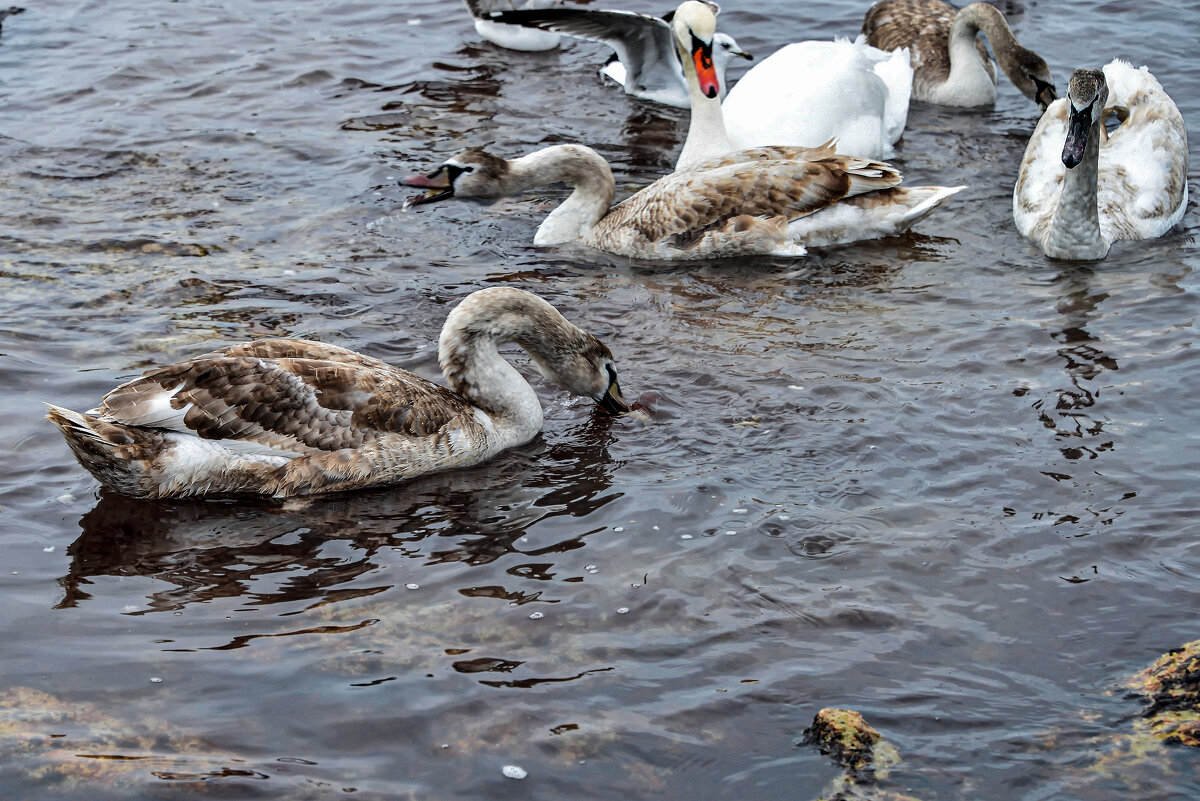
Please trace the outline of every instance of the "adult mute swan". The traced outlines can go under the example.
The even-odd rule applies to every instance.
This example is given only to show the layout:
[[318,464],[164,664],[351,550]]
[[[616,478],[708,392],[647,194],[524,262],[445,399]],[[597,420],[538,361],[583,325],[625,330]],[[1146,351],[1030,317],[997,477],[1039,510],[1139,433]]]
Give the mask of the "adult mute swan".
[[917,100],[951,106],[976,106],[993,104],[996,98],[996,66],[977,34],[986,35],[1000,67],[1018,89],[1044,110],[1056,95],[1049,67],[1041,57],[1020,45],[1002,13],[987,2],[973,2],[959,10],[940,0],[881,0],[869,9],[861,29],[868,43],[883,50],[910,49],[913,69],[913,95]]
[[[688,108],[689,100],[685,78],[675,54],[670,22],[674,11],[661,18],[626,11],[578,8],[552,8],[541,10],[521,10],[493,12],[488,18],[507,27],[526,26],[532,29],[605,44],[614,49],[614,56],[599,71],[623,86],[626,93],[644,99],[680,108]],[[728,64],[736,57],[754,60],[731,36],[719,33],[713,48],[713,60],[722,85]]]
[[152,498],[247,494],[287,497],[390,484],[429,472],[473,465],[535,437],[544,417],[536,392],[498,352],[498,345],[514,342],[529,352],[545,377],[573,394],[589,397],[610,413],[621,414],[631,409],[621,394],[611,352],[599,339],[568,322],[547,302],[530,293],[505,286],[473,292],[450,312],[439,339],[438,359],[450,388],[344,348],[303,340],[273,339],[232,346],[167,367],[156,368],[106,394],[99,407],[83,414],[49,404],[48,418],[60,429],[79,462],[101,482],[130,496]]
[[[1188,158],[1186,128],[1178,108],[1145,66],[1138,69],[1117,58],[1101,70],[1080,69],[1071,74],[1067,98],[1055,101],[1044,114],[1030,138],[1020,166],[1013,197],[1013,219],[1019,232],[1039,245],[1047,256],[1060,259],[1102,259],[1114,241],[1157,238],[1178,223],[1186,209]],[[1103,118],[1112,111],[1123,121],[1108,135]]]

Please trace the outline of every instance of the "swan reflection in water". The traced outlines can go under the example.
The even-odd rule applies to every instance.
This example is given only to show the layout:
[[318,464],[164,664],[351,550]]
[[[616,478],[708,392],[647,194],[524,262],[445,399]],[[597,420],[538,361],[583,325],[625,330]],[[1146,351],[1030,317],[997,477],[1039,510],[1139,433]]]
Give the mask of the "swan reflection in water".
[[[397,557],[422,560],[424,565],[464,562],[472,566],[486,565],[510,553],[551,554],[583,547],[584,537],[605,527],[550,523],[551,537],[541,534],[542,547],[526,552],[515,544],[533,527],[556,518],[585,518],[622,495],[612,491],[611,419],[604,415],[593,415],[549,444],[541,439],[478,468],[431,475],[393,488],[281,502],[247,498],[201,501],[154,501],[130,499],[102,488],[98,504],[80,519],[81,534],[68,548],[69,572],[58,580],[64,593],[56,608],[76,607],[92,597],[87,588],[98,576],[138,576],[156,579],[170,586],[147,595],[146,607],[133,614],[181,609],[190,603],[245,596],[255,605],[351,598],[381,592],[391,585],[345,587]],[[544,565],[517,575],[535,579],[548,568]]]

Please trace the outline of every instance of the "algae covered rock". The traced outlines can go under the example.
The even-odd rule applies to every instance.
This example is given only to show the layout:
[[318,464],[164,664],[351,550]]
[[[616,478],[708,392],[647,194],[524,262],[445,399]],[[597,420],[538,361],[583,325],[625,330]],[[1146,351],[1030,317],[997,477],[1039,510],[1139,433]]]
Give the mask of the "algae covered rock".
[[1136,729],[1149,733],[1166,744],[1200,747],[1200,640],[1194,640],[1161,656],[1152,664],[1130,678],[1126,684],[1128,689],[1150,700],[1150,705],[1136,725]]

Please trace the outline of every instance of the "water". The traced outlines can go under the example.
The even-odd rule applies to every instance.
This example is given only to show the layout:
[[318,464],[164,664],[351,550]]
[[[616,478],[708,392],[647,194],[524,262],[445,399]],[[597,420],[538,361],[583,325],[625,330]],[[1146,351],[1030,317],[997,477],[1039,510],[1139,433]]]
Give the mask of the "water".
[[[915,105],[897,162],[913,182],[971,186],[907,237],[814,252],[809,258],[655,267],[577,249],[534,249],[532,234],[561,189],[487,206],[453,201],[402,214],[400,178],[473,143],[513,156],[550,142],[585,141],[612,161],[623,194],[671,168],[685,115],[629,99],[593,78],[601,50],[584,44],[545,54],[508,54],[479,41],[459,3],[117,2],[38,5],[6,21],[0,39],[0,544],[4,689],[0,690],[0,782],[6,799],[323,798],[815,798],[839,770],[800,737],[821,706],[855,708],[902,754],[886,786],[922,799],[1178,799],[1200,795],[1196,754],[1176,747],[1139,751],[1125,739],[1143,705],[1120,682],[1164,651],[1195,637],[1198,580],[1197,213],[1155,243],[1120,244],[1101,265],[1046,261],[1012,230],[1010,188],[1036,109],[1004,82],[996,108],[964,112]],[[534,379],[548,412],[542,437],[481,467],[390,489],[309,501],[134,502],[97,489],[43,417],[43,400],[81,409],[145,367],[254,337],[299,336],[337,343],[437,378],[434,342],[448,308],[469,291],[498,282],[537,291],[612,346],[627,393],[660,396],[651,421],[610,420]],[[1017,8],[1017,33],[1049,61],[1062,88],[1071,68],[1120,56],[1151,65],[1200,137],[1200,74],[1189,67],[1200,10],[1162,3],[1069,2]],[[855,32],[864,4],[767,2],[749,7],[727,2],[722,25],[760,58],[789,40]]]

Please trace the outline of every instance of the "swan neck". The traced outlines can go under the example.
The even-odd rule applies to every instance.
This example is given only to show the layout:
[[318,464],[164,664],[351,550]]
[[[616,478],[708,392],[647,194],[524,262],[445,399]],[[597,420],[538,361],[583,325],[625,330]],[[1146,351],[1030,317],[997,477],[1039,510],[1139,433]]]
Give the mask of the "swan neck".
[[590,148],[578,145],[558,145],[541,150],[510,162],[511,189],[513,193],[558,182],[570,184],[573,188],[571,195],[547,216],[539,228],[535,240],[536,245],[550,245],[579,240],[606,215],[612,204],[616,186],[610,167],[600,155]]
[[1018,71],[1017,56],[1021,49],[1019,42],[1003,14],[995,7],[987,3],[978,2],[968,6],[958,15],[959,19],[967,15],[972,20],[976,31],[983,33],[990,45],[994,56],[999,65],[1010,78]]
[[1109,249],[1101,236],[1098,208],[1098,156],[1102,124],[1097,120],[1090,128],[1082,160],[1073,168],[1065,170],[1060,198],[1051,224],[1046,246],[1047,255],[1060,258],[1101,258]]
[[737,149],[731,141],[726,128],[721,100],[725,89],[723,73],[719,78],[721,94],[713,98],[706,96],[701,90],[695,67],[689,55],[677,44],[690,100],[690,121],[687,135],[676,164],[676,171],[689,169],[700,163],[733,151]]

